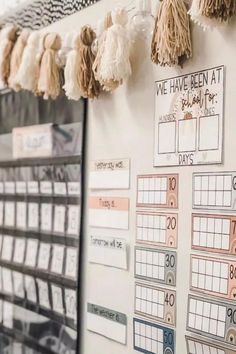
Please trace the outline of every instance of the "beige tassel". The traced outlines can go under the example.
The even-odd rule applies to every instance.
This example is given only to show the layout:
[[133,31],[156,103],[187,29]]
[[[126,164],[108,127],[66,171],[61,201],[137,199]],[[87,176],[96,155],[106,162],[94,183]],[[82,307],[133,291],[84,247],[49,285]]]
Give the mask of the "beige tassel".
[[207,17],[212,19],[216,19],[222,22],[228,21],[234,15],[236,11],[236,0],[200,0],[200,7],[203,15]]
[[182,65],[184,61],[192,55],[192,51],[189,18],[184,0],[163,0],[160,5],[156,21],[152,42],[152,49],[151,58],[153,62],[162,66],[169,65],[169,66]]
[[24,50],[27,44],[28,38],[31,32],[27,29],[23,29],[18,38],[12,51],[10,62],[10,75],[8,80],[8,84],[10,88],[16,91],[19,91],[21,87],[17,79],[17,74],[21,63]]
[[46,35],[44,39],[44,52],[42,56],[39,75],[38,88],[39,92],[43,93],[45,99],[48,99],[50,97],[55,100],[60,94],[61,88],[60,69],[58,65],[58,51],[61,47],[61,39],[59,35],[55,33],[51,33]]
[[10,59],[13,47],[16,39],[16,35],[17,29],[14,25],[8,25],[2,29],[0,33],[0,88],[5,88],[7,85],[8,80],[10,73]]
[[101,77],[100,73],[101,59],[104,52],[105,45],[106,41],[107,29],[111,27],[113,25],[111,13],[110,11],[105,18],[104,21],[104,31],[101,35],[98,41],[98,51],[94,62],[93,69],[95,77],[100,83],[102,87],[103,90],[106,91],[110,92],[114,90],[120,86],[123,82],[123,80],[118,81],[116,80],[103,80]]
[[98,97],[101,89],[99,82],[95,78],[92,68],[95,59],[95,55],[93,54],[92,47],[93,42],[97,36],[90,26],[84,26],[81,31],[78,45],[79,47],[78,65],[79,69],[78,76],[80,91],[82,96],[86,98],[94,98]]

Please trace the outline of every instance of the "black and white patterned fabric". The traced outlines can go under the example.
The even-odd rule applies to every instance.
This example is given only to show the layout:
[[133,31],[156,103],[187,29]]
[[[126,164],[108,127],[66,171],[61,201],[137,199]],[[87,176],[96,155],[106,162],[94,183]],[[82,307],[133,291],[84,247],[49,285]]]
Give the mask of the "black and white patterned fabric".
[[5,23],[12,23],[17,24],[19,28],[26,27],[35,30],[43,28],[57,21],[62,19],[67,16],[71,15],[80,10],[94,4],[100,0],[36,0],[31,3],[22,7],[21,9],[14,12],[14,14],[1,18],[0,22],[4,24]]

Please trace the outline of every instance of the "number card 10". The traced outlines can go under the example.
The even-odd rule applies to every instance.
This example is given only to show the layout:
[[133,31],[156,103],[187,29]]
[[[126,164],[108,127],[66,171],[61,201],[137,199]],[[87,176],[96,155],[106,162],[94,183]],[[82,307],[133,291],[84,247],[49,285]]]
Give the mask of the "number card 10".
[[144,175],[138,176],[137,185],[137,206],[140,207],[165,208],[169,208],[178,209],[178,174],[172,175],[153,175]]

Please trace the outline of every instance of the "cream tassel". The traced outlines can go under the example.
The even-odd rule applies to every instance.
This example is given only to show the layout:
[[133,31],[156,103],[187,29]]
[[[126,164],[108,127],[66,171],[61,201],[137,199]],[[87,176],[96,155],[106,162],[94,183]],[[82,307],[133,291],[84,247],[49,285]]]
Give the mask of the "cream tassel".
[[16,38],[16,34],[17,30],[15,26],[11,25],[7,25],[7,26],[3,28],[0,32],[0,89],[7,87],[7,84],[10,73],[10,59],[12,51]]
[[30,32],[28,29],[23,29],[18,38],[12,51],[10,62],[10,75],[8,80],[8,84],[10,88],[16,91],[19,91],[21,87],[18,81],[17,76],[18,71],[21,64],[22,58],[27,42]]
[[42,52],[40,54],[40,43],[41,37],[40,33],[36,31],[31,33],[28,39],[27,45],[25,49],[23,54],[22,59],[17,75],[16,79],[20,86],[24,89],[36,93],[37,91],[37,87],[39,75],[39,68],[40,60]]
[[103,54],[100,52],[101,57],[98,71],[99,79],[103,84],[106,88],[106,84],[108,84],[108,90],[112,89],[108,83],[114,83],[116,87],[118,83],[120,84],[130,76],[132,71],[130,61],[130,39],[127,33],[126,26],[128,22],[128,16],[127,12],[123,9],[116,9],[111,15],[113,25],[107,29],[103,45]]
[[151,58],[154,63],[159,64],[163,66],[167,65],[171,66],[178,65],[182,65],[184,61],[192,55],[192,51],[189,18],[184,0],[163,0],[159,8],[152,41],[152,49]]
[[94,74],[96,79],[100,82],[101,85],[103,90],[111,92],[112,91],[119,87],[123,82],[123,80],[117,81],[119,80],[103,80],[101,76],[100,69],[101,71],[101,60],[104,52],[106,41],[107,33],[107,29],[111,27],[113,25],[111,15],[111,13],[109,12],[102,23],[99,24],[99,28],[101,32],[98,41],[98,49],[95,61],[93,67]]
[[80,85],[79,80],[80,67],[78,66],[80,65],[79,60],[79,47],[80,37],[78,34],[74,36],[73,42],[73,47],[74,49],[69,52],[67,56],[67,59],[64,73],[65,77],[65,82],[64,87],[65,93],[68,98],[72,100],[79,100],[81,97]]
[[43,93],[46,100],[50,97],[55,100],[60,94],[61,88],[61,84],[60,69],[57,62],[58,60],[58,51],[61,47],[61,39],[59,35],[55,33],[51,33],[45,36],[44,42],[44,46],[45,50],[42,56],[39,75],[38,87],[38,91]]

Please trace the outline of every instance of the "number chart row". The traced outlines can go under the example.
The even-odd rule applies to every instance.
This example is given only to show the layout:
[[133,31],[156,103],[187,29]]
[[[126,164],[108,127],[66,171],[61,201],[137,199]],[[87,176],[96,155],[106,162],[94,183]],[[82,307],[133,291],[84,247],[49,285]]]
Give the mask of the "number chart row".
[[60,235],[78,236],[80,225],[80,205],[69,205],[45,203],[40,204],[36,202],[28,203],[24,202],[4,201],[6,202],[0,201],[0,227],[11,228],[15,228],[21,230],[26,230],[38,231],[48,233],[52,233]]
[[44,314],[46,313],[47,317],[51,318],[54,316],[61,317],[61,322],[63,323],[66,317],[76,323],[77,315],[77,297],[76,290],[60,286],[56,284],[49,282],[15,271],[0,266],[0,272],[2,281],[1,284],[1,293],[7,298],[11,297],[11,301],[20,304],[19,299],[23,300],[22,303],[23,307],[28,304],[31,310],[35,304],[34,311]]
[[41,242],[35,239],[15,238],[12,236],[7,235],[1,236],[0,234],[0,248],[1,262],[14,264],[15,266],[22,267],[22,266],[39,271],[48,273],[49,272],[57,276],[61,276],[76,281],[78,264],[78,249],[73,247],[66,247],[60,244],[53,244]]

